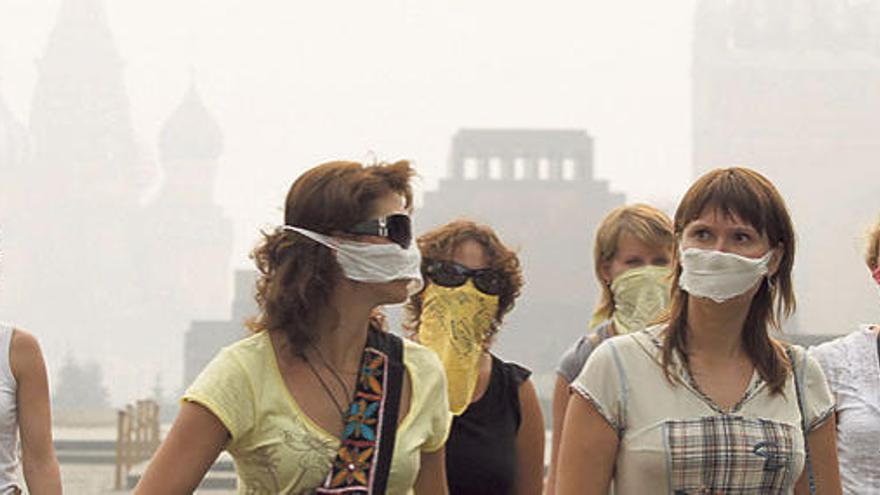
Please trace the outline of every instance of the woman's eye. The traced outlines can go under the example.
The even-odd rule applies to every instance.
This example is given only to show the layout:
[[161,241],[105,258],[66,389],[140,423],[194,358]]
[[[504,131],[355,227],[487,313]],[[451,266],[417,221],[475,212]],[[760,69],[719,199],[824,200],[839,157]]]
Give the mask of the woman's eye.
[[702,229],[700,229],[695,231],[692,235],[695,239],[700,240],[705,240],[709,239],[710,235],[711,234],[707,231],[709,230]]
[[735,234],[735,240],[739,242],[746,242],[750,240],[751,240],[751,236],[747,233],[740,232]]

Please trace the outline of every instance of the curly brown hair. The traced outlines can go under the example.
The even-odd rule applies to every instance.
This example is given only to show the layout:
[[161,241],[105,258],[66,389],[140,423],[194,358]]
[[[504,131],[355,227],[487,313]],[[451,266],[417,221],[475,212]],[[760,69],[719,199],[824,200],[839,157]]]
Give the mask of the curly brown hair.
[[662,362],[666,377],[671,380],[672,355],[677,352],[687,364],[688,354],[687,330],[688,293],[678,286],[682,270],[678,249],[683,232],[687,226],[707,211],[717,210],[726,215],[735,215],[768,237],[770,247],[782,246],[783,253],[778,270],[761,284],[751,303],[744,325],[742,339],[745,350],[759,373],[773,393],[781,393],[790,370],[785,350],[780,343],[769,335],[769,328],[779,329],[783,319],[792,314],[796,305],[791,276],[795,251],[795,236],[791,219],[783,198],[771,182],[756,171],[746,168],[735,167],[713,170],[700,177],[685,194],[678,207],[674,219],[676,246],[674,251],[672,291],[669,310],[664,319],[668,324],[663,345]]
[[[262,231],[262,240],[251,254],[259,271],[255,298],[259,308],[259,314],[247,322],[252,332],[269,331],[282,331],[294,349],[301,349],[306,345],[315,341],[320,331],[319,322],[324,318],[337,319],[338,315],[329,302],[335,287],[343,274],[332,250],[300,234],[286,230],[281,226],[269,231]],[[316,166],[298,177],[290,188],[286,198],[284,214],[284,225],[299,227],[327,235],[342,231],[375,216],[375,202],[389,194],[400,194],[405,200],[407,209],[412,205],[412,192],[410,182],[415,173],[409,162],[379,163],[367,166],[357,162],[335,161]],[[371,319],[371,325],[382,329],[381,317],[375,316]]]
[[[457,247],[466,240],[473,240],[482,246],[489,260],[489,268],[500,271],[505,277],[505,286],[499,297],[499,304],[490,331],[490,335],[497,333],[505,315],[513,309],[515,300],[520,294],[524,283],[520,261],[516,253],[503,243],[492,228],[466,219],[460,219],[448,223],[423,234],[416,240],[423,258],[421,270],[424,279],[428,281],[427,272],[428,262],[432,260],[451,260]],[[406,305],[408,320],[404,327],[413,336],[418,334],[423,303],[424,287],[420,292],[412,296]]]

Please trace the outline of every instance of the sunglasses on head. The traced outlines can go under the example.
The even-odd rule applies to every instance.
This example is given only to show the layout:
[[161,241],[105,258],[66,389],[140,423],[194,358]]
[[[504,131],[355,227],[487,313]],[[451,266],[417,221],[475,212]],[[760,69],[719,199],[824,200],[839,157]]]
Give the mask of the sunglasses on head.
[[404,249],[408,249],[412,241],[412,229],[410,217],[405,214],[398,213],[359,223],[346,230],[348,234],[377,236],[386,238],[399,245]]
[[499,295],[506,286],[506,278],[500,271],[491,268],[477,269],[470,269],[453,261],[439,260],[431,260],[427,262],[426,274],[430,281],[439,286],[446,287],[458,287],[464,285],[469,278],[473,279],[474,286],[480,291],[488,295]]

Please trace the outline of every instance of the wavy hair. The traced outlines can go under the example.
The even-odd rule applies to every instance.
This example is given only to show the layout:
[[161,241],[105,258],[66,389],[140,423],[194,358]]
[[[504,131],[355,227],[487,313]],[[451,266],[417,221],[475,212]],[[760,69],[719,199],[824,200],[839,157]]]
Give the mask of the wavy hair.
[[[436,228],[420,236],[417,241],[423,259],[422,266],[422,276],[428,281],[427,268],[429,260],[452,260],[455,251],[462,242],[469,240],[479,243],[483,248],[489,261],[489,268],[500,271],[505,277],[505,286],[499,297],[499,304],[489,332],[492,336],[497,333],[505,315],[513,309],[515,300],[520,294],[524,283],[520,261],[516,253],[503,243],[492,228],[466,219],[459,219]],[[407,317],[405,328],[413,336],[418,334],[423,303],[424,287],[420,292],[412,296],[406,305]],[[491,336],[486,343],[491,342]]]
[[[316,340],[322,318],[337,319],[338,315],[330,303],[331,296],[343,273],[330,249],[300,234],[285,230],[280,226],[269,231],[262,231],[262,239],[251,255],[259,272],[255,298],[259,308],[259,314],[247,322],[252,332],[269,331],[282,331],[294,349],[300,349]],[[409,162],[379,163],[367,166],[357,162],[345,161],[334,161],[317,166],[302,174],[291,186],[286,198],[284,213],[284,225],[299,227],[327,235],[346,230],[356,224],[374,217],[375,202],[389,194],[400,194],[405,200],[407,208],[411,207],[412,197],[410,182],[415,173]],[[383,328],[382,319],[378,314],[371,317],[371,326]]]

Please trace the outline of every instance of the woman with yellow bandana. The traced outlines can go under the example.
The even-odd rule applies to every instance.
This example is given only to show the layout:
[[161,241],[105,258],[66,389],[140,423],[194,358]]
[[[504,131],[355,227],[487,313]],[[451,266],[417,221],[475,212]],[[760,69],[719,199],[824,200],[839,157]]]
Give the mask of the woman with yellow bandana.
[[611,211],[597,229],[594,250],[595,273],[602,289],[601,301],[594,313],[589,326],[591,330],[571,346],[563,356],[558,367],[553,399],[553,419],[551,463],[546,492],[549,495],[555,493],[556,469],[563,422],[569,398],[569,385],[577,377],[592,351],[606,338],[645,327],[666,308],[670,292],[668,267],[672,256],[673,234],[672,222],[665,213],[649,205],[636,204],[620,207]]
[[515,253],[505,246],[490,227],[460,219],[431,231],[417,239],[423,260],[422,267],[425,288],[412,297],[408,306],[410,321],[408,328],[420,342],[438,354],[447,374],[450,409],[454,417],[446,449],[446,467],[450,494],[539,494],[542,488],[544,431],[542,415],[534,386],[529,379],[530,371],[516,364],[502,361],[489,350],[504,317],[513,307],[523,282],[519,261]]

